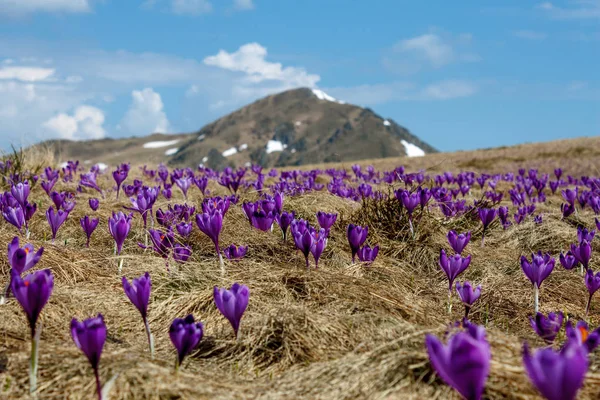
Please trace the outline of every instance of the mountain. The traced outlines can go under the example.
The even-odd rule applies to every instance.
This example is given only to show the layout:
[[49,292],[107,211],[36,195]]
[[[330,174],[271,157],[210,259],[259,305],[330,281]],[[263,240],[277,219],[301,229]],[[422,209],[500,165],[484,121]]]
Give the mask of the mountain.
[[195,133],[172,135],[156,134],[144,137],[76,142],[60,140],[48,141],[37,146],[49,146],[59,160],[78,159],[87,164],[94,163],[114,164],[118,162],[149,163],[165,162],[173,166],[187,166],[203,164],[212,168],[243,165],[249,162],[274,167],[402,156],[416,156],[436,152],[434,148],[413,135],[405,128],[390,119],[384,119],[370,109],[338,101],[320,90],[300,88],[262,98],[207,125]]

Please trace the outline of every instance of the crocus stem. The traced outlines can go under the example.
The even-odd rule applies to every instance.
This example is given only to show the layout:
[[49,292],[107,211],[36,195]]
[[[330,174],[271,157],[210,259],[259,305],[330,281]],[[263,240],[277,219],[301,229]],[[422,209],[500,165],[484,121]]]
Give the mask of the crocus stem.
[[119,259],[118,266],[118,272],[120,276],[121,273],[124,260],[121,256]]
[[539,309],[539,289],[537,284],[538,283],[534,284],[534,308],[536,315]]
[[452,293],[451,288],[448,292],[448,302],[447,306],[448,314],[451,314],[452,306],[451,299],[451,295]]
[[26,235],[25,235],[27,240],[29,240],[30,236],[30,231],[28,227],[26,229]]
[[100,382],[99,373],[97,368],[94,368],[94,372],[96,384],[96,388],[99,400],[103,400],[102,391],[102,387]]
[[222,275],[224,276],[226,272],[225,270],[224,261],[221,253],[219,251],[219,262],[221,270]]
[[470,306],[466,305],[465,306],[465,319],[468,319],[468,315],[470,310]]
[[589,296],[587,304],[585,313],[586,317],[587,318],[591,304],[591,302],[593,294],[589,294],[591,295]]
[[306,267],[308,269],[310,268],[309,259],[308,257],[305,257]]
[[583,264],[580,264],[580,272],[583,277],[585,275],[584,271],[584,267]]
[[415,238],[415,234],[411,218],[409,218],[409,225],[411,233],[413,239]]
[[482,235],[481,247],[484,247],[485,233],[485,228]]
[[179,360],[180,359],[176,358],[175,367],[175,374],[177,374],[179,370],[180,365]]
[[30,394],[34,394],[36,390],[37,386],[37,380],[38,358],[38,350],[41,331],[41,328],[37,329],[34,328],[34,334],[32,335],[31,346],[30,368],[29,372],[30,378]]
[[151,359],[155,358],[154,357],[154,342],[153,337],[151,333],[148,321],[147,322],[147,318],[144,322],[149,344],[150,351],[151,355]]

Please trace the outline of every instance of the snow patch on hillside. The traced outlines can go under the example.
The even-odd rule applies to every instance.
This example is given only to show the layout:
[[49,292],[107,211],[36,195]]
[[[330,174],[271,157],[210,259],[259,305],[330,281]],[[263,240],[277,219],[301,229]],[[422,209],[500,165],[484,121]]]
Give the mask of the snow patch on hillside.
[[329,95],[323,91],[318,89],[313,89],[312,91],[315,96],[321,100],[331,101],[332,102],[336,102],[340,104],[347,104],[343,101],[339,100]]
[[109,167],[104,163],[98,163],[94,165],[97,166],[100,172],[106,171],[105,170]]
[[405,148],[406,154],[409,157],[418,157],[423,156],[426,154],[425,153],[422,149],[415,145],[404,140],[401,140],[401,142]]
[[383,123],[384,126],[390,126],[391,124],[388,120],[384,120]]
[[143,145],[143,148],[150,149],[165,147],[168,147],[174,145],[179,142],[179,138],[174,140],[168,141],[160,141],[148,142]]
[[242,151],[247,149],[248,147],[249,146],[245,143],[243,144],[239,147],[239,151]]
[[225,150],[222,154],[223,157],[228,157],[233,155],[237,153],[238,151],[236,147],[232,147],[229,149]]
[[282,151],[287,148],[287,145],[286,145],[279,141],[273,140],[269,140],[266,147],[266,153],[269,154],[273,152],[278,152]]
[[179,148],[173,148],[169,149],[165,151],[165,155],[169,156],[177,153],[178,149]]

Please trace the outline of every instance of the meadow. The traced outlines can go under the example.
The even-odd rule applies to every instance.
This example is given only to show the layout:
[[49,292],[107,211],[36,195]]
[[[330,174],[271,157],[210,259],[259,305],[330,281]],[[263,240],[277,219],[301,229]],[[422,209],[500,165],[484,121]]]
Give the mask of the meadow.
[[[586,316],[589,293],[578,265],[565,269],[559,255],[583,244],[577,229],[600,230],[600,170],[600,137],[411,158],[372,160],[355,163],[317,165],[273,170],[253,168],[218,171],[140,165],[110,166],[103,172],[73,160],[66,166],[40,150],[6,156],[1,163],[3,194],[0,242],[5,248],[16,238],[44,250],[32,271],[51,270],[54,288],[38,319],[39,351],[36,396],[45,399],[86,399],[95,396],[96,384],[90,363],[72,339],[71,322],[102,315],[107,334],[98,369],[100,382],[111,385],[110,399],[259,399],[386,399],[461,398],[432,367],[424,339],[428,333],[440,338],[466,330],[465,309],[453,285],[448,312],[448,277],[440,266],[440,252],[455,254],[447,238],[449,230],[472,236],[462,253],[471,263],[455,280],[481,286],[481,295],[470,308],[468,320],[483,328],[492,353],[483,397],[493,399],[542,399],[523,365],[523,346],[526,341],[531,351],[549,346],[532,328],[529,317],[534,316],[534,286],[524,273],[521,258],[540,252],[554,258],[554,267],[539,289],[539,312],[563,312],[565,321],[552,344],[557,352],[571,340],[566,333],[565,322],[587,321],[591,337],[600,324],[600,295],[593,296]],[[0,307],[0,398],[27,398],[30,388],[31,329],[19,301],[10,295]],[[249,300],[236,337],[231,325],[215,304],[214,288],[229,288],[236,282],[249,288]],[[203,337],[176,369],[177,353],[168,335],[174,319],[191,315],[203,324]],[[124,293],[122,278],[138,278],[148,272],[152,282],[147,319],[154,341],[153,358],[140,313]],[[196,215],[210,214],[229,202],[218,238],[221,251],[232,244],[247,246],[247,252],[239,261],[223,256],[222,267],[212,239],[199,226]],[[9,198],[18,182],[29,182],[28,202],[36,209],[20,230],[9,221],[17,203]],[[597,352],[584,353],[588,369],[577,399],[594,399],[600,396]],[[306,259],[303,250],[304,230],[295,223],[288,229],[285,241],[278,220],[286,212],[316,228],[305,238],[322,246],[317,268],[309,245]],[[363,252],[353,263],[348,234],[349,224],[369,228],[363,245],[380,248],[373,262],[360,260],[373,256]],[[110,219],[119,212],[133,215],[120,254],[116,254]],[[592,253],[587,269],[600,272],[600,236],[586,242]],[[45,212],[62,209],[66,219],[54,236]],[[0,287],[12,280],[8,254],[1,253]],[[338,215],[330,229],[319,230],[318,212]],[[87,216],[99,221],[88,242],[80,221]],[[131,211],[141,205],[156,186],[151,212]],[[495,210],[485,230],[480,210]],[[118,196],[114,170],[125,175]],[[92,210],[89,199],[98,199],[98,209]],[[155,243],[148,236],[148,230],[157,230]],[[506,207],[506,221],[496,214]],[[426,188],[431,197],[420,202]]]

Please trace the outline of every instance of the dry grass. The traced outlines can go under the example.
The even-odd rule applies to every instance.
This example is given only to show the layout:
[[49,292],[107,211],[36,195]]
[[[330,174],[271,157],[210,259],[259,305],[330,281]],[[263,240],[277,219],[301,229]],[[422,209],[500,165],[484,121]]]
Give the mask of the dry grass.
[[[335,197],[324,192],[286,199],[284,207],[314,222],[316,210],[340,212],[318,270],[305,271],[302,257],[289,241],[283,244],[278,233],[264,233],[250,228],[239,207],[232,207],[226,217],[221,241],[225,246],[233,242],[251,246],[247,258],[238,263],[227,263],[227,276],[221,277],[211,242],[196,229],[189,241],[193,249],[192,260],[168,274],[162,259],[136,245],[144,239],[139,216],[122,252],[126,256],[123,272],[129,279],[149,270],[154,284],[149,312],[151,328],[156,338],[156,359],[150,360],[140,316],[123,294],[106,222],[110,212],[128,203],[124,200],[100,202],[101,223],[88,250],[78,220],[85,214],[92,214],[86,203],[91,194],[81,194],[68,222],[60,229],[56,245],[44,240],[51,234],[42,213],[51,203],[38,186],[31,196],[41,204],[32,227],[32,244],[46,249],[39,267],[53,270],[56,288],[41,317],[43,326],[40,358],[39,397],[46,399],[89,399],[94,395],[94,382],[88,362],[71,342],[69,324],[71,317],[86,318],[102,312],[110,332],[100,366],[103,382],[119,373],[111,399],[225,399],[232,398],[297,399],[390,399],[459,398],[432,373],[423,344],[425,332],[443,333],[450,322],[459,319],[464,311],[455,298],[452,317],[445,310],[447,283],[437,263],[440,248],[447,247],[445,235],[449,229],[473,230],[473,242],[466,248],[473,258],[471,266],[461,278],[483,284],[483,295],[471,313],[472,320],[487,327],[494,358],[486,392],[488,398],[529,399],[537,398],[521,367],[520,353],[523,340],[541,346],[526,320],[533,307],[531,288],[520,270],[518,256],[542,249],[556,256],[576,239],[576,224],[592,227],[593,216],[587,211],[569,221],[561,221],[558,195],[537,209],[544,214],[544,223],[536,226],[531,220],[505,231],[496,224],[486,234],[486,247],[480,247],[481,229],[477,219],[467,216],[446,222],[436,210],[421,219],[415,240],[407,232],[406,221],[394,214],[393,208],[377,202],[364,205]],[[25,318],[15,299],[0,307],[0,398],[26,398],[29,340]],[[541,311],[565,310],[574,318],[582,318],[587,295],[581,276],[558,266],[541,289]],[[178,375],[173,374],[174,354],[167,332],[172,320],[190,313],[205,323],[206,332],[199,349],[184,364]],[[212,303],[212,286],[227,286],[237,281],[250,287],[250,304],[243,319],[240,339],[235,342],[231,328]],[[383,248],[372,268],[351,264],[344,229],[348,222],[370,224],[369,242]],[[592,365],[580,399],[594,399],[600,396],[597,356],[592,356]],[[440,167],[443,157],[459,169],[457,155],[436,155],[410,161],[410,168]],[[569,161],[556,155],[546,166],[571,163],[567,173],[590,168],[590,159],[583,156]],[[502,159],[503,149],[493,155],[503,172],[527,165]],[[0,243],[8,243],[14,235],[14,227],[0,222]],[[591,326],[600,324],[600,304],[596,298],[592,305]],[[8,279],[8,266],[4,257],[0,262],[0,285]],[[529,152],[533,165],[543,165],[529,148],[505,153]],[[461,162],[480,159],[481,153],[462,153]],[[597,270],[600,242],[596,240],[592,265]],[[191,189],[192,202],[198,204],[197,189]],[[75,186],[61,185],[61,190],[74,190]],[[476,189],[470,201],[481,196]],[[592,139],[582,139],[588,149]],[[390,167],[390,159],[378,163]],[[166,205],[162,198],[155,209]]]

